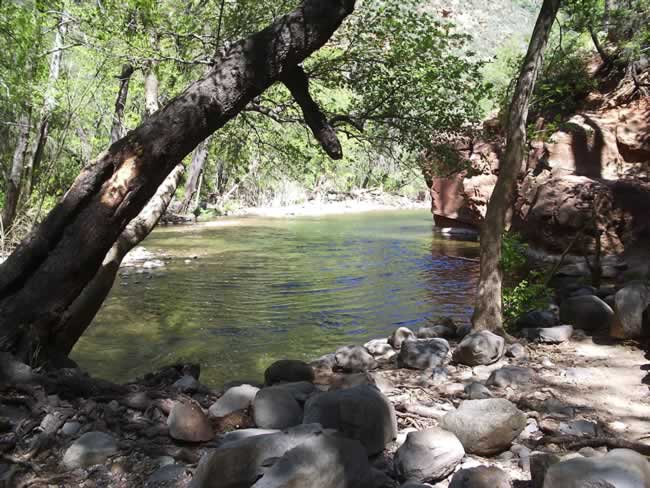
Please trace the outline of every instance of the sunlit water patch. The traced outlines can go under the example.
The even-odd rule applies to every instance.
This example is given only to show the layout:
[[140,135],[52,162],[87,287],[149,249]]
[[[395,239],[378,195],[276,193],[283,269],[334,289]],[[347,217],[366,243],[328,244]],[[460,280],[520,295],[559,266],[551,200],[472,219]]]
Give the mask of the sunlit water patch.
[[143,244],[148,250],[176,255],[200,255],[198,260],[173,259],[164,268],[147,273],[123,273],[95,321],[74,350],[72,357],[91,374],[121,382],[177,361],[199,362],[202,367],[202,382],[216,386],[231,379],[260,379],[265,367],[278,358],[311,359],[345,344],[361,344],[371,338],[386,336],[397,326],[421,327],[442,316],[450,316],[460,322],[468,321],[478,269],[477,263],[454,257],[478,257],[478,244],[447,240],[433,234],[431,214],[425,211],[398,211],[314,218],[276,219],[244,219],[240,224],[216,228],[187,227],[156,230]]

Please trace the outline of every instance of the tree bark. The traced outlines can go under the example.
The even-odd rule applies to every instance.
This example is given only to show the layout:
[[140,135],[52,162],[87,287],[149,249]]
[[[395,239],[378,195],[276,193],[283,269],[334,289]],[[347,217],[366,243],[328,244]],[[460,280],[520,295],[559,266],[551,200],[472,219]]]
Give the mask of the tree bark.
[[0,267],[0,350],[15,352],[22,358],[39,348],[44,351],[57,346],[56,325],[99,269],[106,255],[130,221],[138,215],[168,175],[199,143],[232,119],[250,102],[316,50],[323,46],[354,8],[355,0],[305,0],[294,11],[278,18],[267,28],[230,46],[208,75],[190,85],[185,91],[85,167],[61,201]]
[[5,190],[5,201],[1,216],[2,226],[5,231],[11,228],[16,215],[23,183],[24,165],[28,146],[31,123],[30,111],[20,115],[18,122],[19,130],[17,143],[13,154],[11,171],[7,182],[7,186]]
[[185,187],[185,194],[181,206],[181,213],[186,214],[193,212],[193,200],[196,198],[198,202],[198,195],[200,192],[200,181],[208,154],[208,150],[209,138],[198,145],[193,154]]
[[526,138],[526,125],[530,100],[538,73],[542,64],[544,51],[560,5],[560,0],[544,0],[528,48],[509,110],[505,154],[500,162],[498,178],[487,207],[486,216],[481,226],[480,273],[475,306],[472,321],[474,329],[500,330],[503,326],[502,301],[502,287],[503,275],[500,263],[502,251],[502,236],[506,226],[506,215],[513,202],[518,176],[524,157]]
[[67,31],[68,16],[65,10],[61,15],[56,31],[52,54],[50,60],[48,83],[38,125],[37,136],[31,159],[28,163],[26,170],[26,175],[27,185],[25,189],[27,194],[30,195],[37,183],[40,166],[44,156],[45,148],[49,135],[51,115],[56,107],[56,85],[60,75],[61,64],[63,53],[64,37]]
[[113,144],[125,136],[126,131],[123,122],[124,112],[128,95],[130,80],[134,70],[133,66],[126,64],[122,67],[121,73],[118,78],[120,82],[118,93],[115,104],[115,108],[111,132],[110,143]]
[[154,196],[136,218],[130,222],[106,255],[99,270],[63,315],[55,330],[53,341],[53,348],[61,354],[68,355],[80,337],[91,323],[107,297],[114,283],[116,275],[123,260],[129,251],[147,237],[154,228],[167,208],[175,192],[184,171],[183,164],[178,164],[161,185]]

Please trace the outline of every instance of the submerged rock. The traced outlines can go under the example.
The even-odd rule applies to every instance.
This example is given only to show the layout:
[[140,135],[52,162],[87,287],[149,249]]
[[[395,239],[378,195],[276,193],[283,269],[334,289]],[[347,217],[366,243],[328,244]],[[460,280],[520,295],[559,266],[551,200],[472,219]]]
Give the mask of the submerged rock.
[[403,480],[428,481],[437,481],[445,478],[453,471],[465,455],[465,451],[461,443],[453,433],[439,428],[432,428],[426,430],[408,433],[405,443],[396,452],[394,462],[396,474]]
[[489,331],[482,330],[471,333],[463,338],[454,351],[453,356],[453,360],[458,363],[470,366],[487,365],[494,363],[500,359],[503,355],[505,346],[505,342],[503,338]]
[[393,405],[376,387],[369,385],[361,385],[349,389],[332,391],[315,395],[308,400],[305,406],[304,423],[319,423],[324,427],[338,430],[346,436],[360,441],[371,455],[381,452],[386,444],[390,442],[397,436],[397,423]]
[[454,327],[446,325],[437,325],[430,327],[423,327],[417,330],[417,338],[438,338],[451,339],[457,336],[457,329]]
[[116,454],[118,451],[117,443],[112,435],[102,432],[92,431],[84,434],[68,447],[63,458],[63,464],[68,469],[86,468],[93,465],[102,464],[110,457]]
[[403,343],[398,358],[398,365],[401,367],[406,367],[414,369],[435,369],[433,368],[444,366],[449,352],[449,344],[445,339],[435,338],[433,339],[421,339],[408,341]]
[[467,452],[485,456],[497,454],[508,449],[514,440],[523,430],[526,426],[526,415],[516,408],[514,404],[504,399],[499,398],[495,399],[471,400],[463,401],[457,409],[444,416],[440,424],[441,428],[451,431],[457,436]]

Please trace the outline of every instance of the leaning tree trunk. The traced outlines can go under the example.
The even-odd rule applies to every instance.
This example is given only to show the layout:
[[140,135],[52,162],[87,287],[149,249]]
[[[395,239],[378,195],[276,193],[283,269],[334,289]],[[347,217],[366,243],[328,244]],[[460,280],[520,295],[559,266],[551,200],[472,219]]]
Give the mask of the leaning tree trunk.
[[526,125],[530,100],[536,79],[543,60],[543,56],[550,32],[560,5],[560,0],[544,0],[524,61],[510,107],[508,117],[506,150],[504,156],[500,162],[498,178],[487,207],[486,216],[481,228],[480,249],[480,275],[474,312],[472,322],[475,329],[499,330],[503,325],[502,302],[502,271],[500,263],[502,252],[502,236],[506,226],[506,215],[513,202],[518,176],[524,156],[526,137]]
[[5,191],[5,200],[3,209],[0,218],[2,222],[2,228],[6,230],[11,227],[15,218],[23,183],[24,166],[28,145],[31,122],[30,112],[28,111],[20,115],[18,122],[19,132],[16,147],[13,156],[11,169]]
[[[35,230],[0,267],[0,350],[16,352],[23,358],[39,349],[46,355],[49,349],[56,349],[56,338],[67,334],[55,327],[78,296],[96,274],[108,252],[130,221],[138,215],[168,175],[199,143],[232,119],[250,102],[277,81],[285,81],[305,58],[324,45],[345,18],[353,11],[355,0],[305,0],[294,11],[278,18],[266,29],[228,47],[215,67],[208,75],[192,84],[181,94],[85,167],[61,201]],[[323,119],[312,115],[306,120],[329,155],[340,157],[340,145]],[[292,90],[300,93],[296,101],[308,104],[302,109],[307,113],[314,110],[305,80],[299,75],[291,79]]]
[[26,192],[29,196],[37,183],[40,166],[44,156],[45,147],[49,137],[50,125],[50,121],[56,105],[56,84],[59,78],[63,52],[64,39],[67,29],[68,16],[64,11],[59,20],[56,32],[52,54],[50,60],[48,84],[42,108],[34,147],[31,158],[26,169],[26,175],[27,185]]
[[[99,270],[63,315],[58,323],[54,328],[53,349],[61,355],[68,355],[79,338],[91,323],[107,297],[114,283],[122,261],[129,251],[148,236],[166,210],[176,190],[184,171],[184,167],[180,162],[167,177],[154,196],[135,219],[131,221],[120,235],[105,257]],[[116,99],[113,130],[111,132],[111,143],[116,133],[122,130],[121,122],[128,94],[129,80],[134,69],[126,64],[120,77],[120,88]],[[151,81],[145,90],[146,118],[158,110],[158,83],[155,74],[151,74],[156,79]],[[56,360],[60,358],[50,358]]]

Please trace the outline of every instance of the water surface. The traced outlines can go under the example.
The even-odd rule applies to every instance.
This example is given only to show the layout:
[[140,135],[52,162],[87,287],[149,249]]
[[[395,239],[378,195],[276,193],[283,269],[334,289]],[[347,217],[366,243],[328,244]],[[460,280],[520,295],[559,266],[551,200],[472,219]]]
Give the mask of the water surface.
[[462,322],[468,321],[479,266],[473,262],[452,257],[478,257],[477,243],[451,241],[433,234],[431,214],[426,211],[396,211],[313,218],[277,219],[245,219],[237,225],[215,228],[186,227],[158,229],[142,244],[149,250],[178,256],[199,255],[199,259],[189,261],[176,257],[161,269],[143,273],[122,273],[95,322],[75,348],[71,357],[92,374],[116,381],[125,381],[176,361],[200,362],[203,382],[215,386],[232,379],[260,379],[265,368],[277,358],[312,359],[346,344],[361,344],[371,338],[386,336],[397,326],[421,327],[444,315]]

